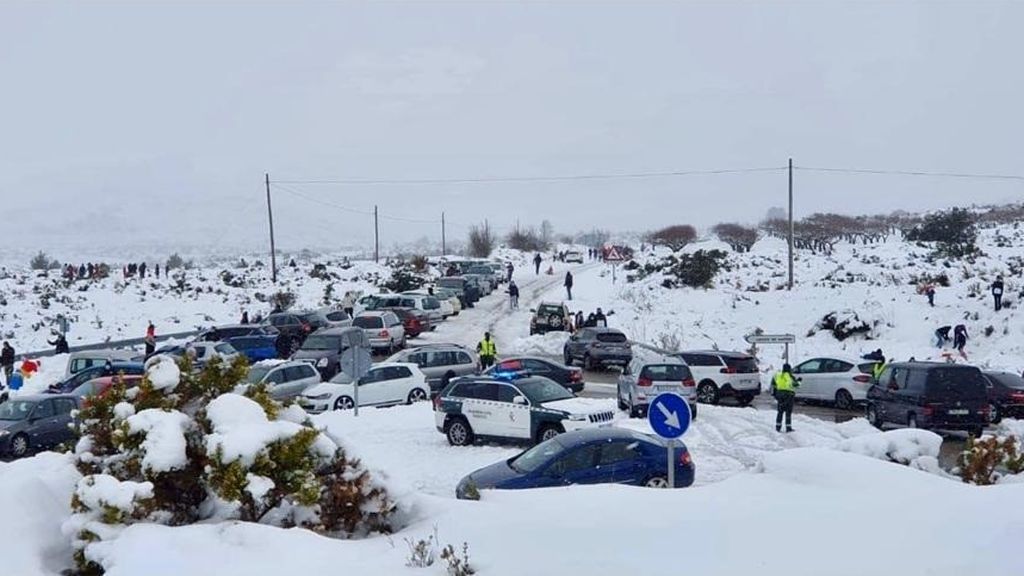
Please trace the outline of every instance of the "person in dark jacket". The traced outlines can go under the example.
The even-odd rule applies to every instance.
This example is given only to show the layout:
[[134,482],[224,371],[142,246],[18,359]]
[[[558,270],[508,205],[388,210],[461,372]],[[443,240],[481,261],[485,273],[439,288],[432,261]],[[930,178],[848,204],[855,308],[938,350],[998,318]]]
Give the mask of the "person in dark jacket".
[[86,268],[84,264],[83,264],[79,266],[78,273],[78,279],[82,279],[86,278],[86,274],[87,272]]
[[506,282],[512,282],[513,275],[514,271],[514,266],[512,262],[508,262],[506,266],[507,278]]
[[138,270],[140,279],[144,279],[146,275],[147,266],[144,262],[139,265],[139,266]]
[[154,269],[154,273],[156,278],[159,279],[160,277],[160,267],[159,263],[156,263]]
[[240,323],[244,325],[248,325],[250,322],[249,323],[249,318],[248,311],[244,310],[241,317],[241,321]]
[[994,300],[994,308],[997,312],[1001,310],[1001,302],[1004,290],[1004,285],[1002,276],[998,276],[996,280],[991,286],[991,290]]
[[294,342],[293,338],[288,333],[280,333],[275,341],[275,347],[278,359],[286,359],[290,357],[293,352]]
[[518,309],[518,302],[520,293],[518,287],[514,281],[510,281],[508,290],[510,301],[510,309]]
[[565,276],[564,285],[566,289],[567,293],[567,298],[570,302],[572,300],[572,296],[573,278],[571,271],[567,271]]
[[968,337],[966,327],[962,324],[961,324],[954,327],[954,348],[959,352],[962,357],[966,359],[967,355],[964,351]]
[[925,287],[925,293],[928,299],[928,302],[931,307],[934,307],[935,289],[933,285],[930,284]]
[[595,325],[598,327],[607,327],[607,319],[601,308],[597,308],[595,315]]
[[155,352],[156,341],[155,336],[155,326],[150,322],[149,322],[144,340],[145,346],[145,355],[147,359]]
[[0,353],[0,368],[2,368],[5,378],[5,383],[9,384],[11,378],[13,373],[15,360],[15,351],[8,341],[4,341]]
[[535,266],[535,275],[539,275],[540,268],[542,260],[542,256],[538,252],[533,259]]
[[946,344],[950,342],[950,336],[949,334],[952,326],[946,325],[938,328],[935,332],[936,340],[936,344],[937,348],[943,348]]
[[583,312],[581,310],[576,313],[575,318],[575,329],[578,330],[584,328],[585,321]]
[[69,352],[69,346],[67,340],[63,334],[57,334],[56,340],[52,341],[46,341],[51,345],[55,346],[55,354],[65,354]]

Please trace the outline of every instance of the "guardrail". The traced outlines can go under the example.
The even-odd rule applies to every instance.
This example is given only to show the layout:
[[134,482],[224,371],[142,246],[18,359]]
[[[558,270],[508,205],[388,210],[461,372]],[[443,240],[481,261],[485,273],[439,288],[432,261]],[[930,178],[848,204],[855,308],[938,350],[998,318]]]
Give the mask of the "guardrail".
[[[73,346],[68,349],[72,353],[82,351],[112,349],[122,349],[139,347],[144,345],[144,338],[134,338]],[[199,331],[195,331],[181,332],[161,335],[156,337],[157,344],[170,340],[194,337]],[[55,351],[52,347],[46,350],[17,354],[17,359],[49,357],[55,355]]]

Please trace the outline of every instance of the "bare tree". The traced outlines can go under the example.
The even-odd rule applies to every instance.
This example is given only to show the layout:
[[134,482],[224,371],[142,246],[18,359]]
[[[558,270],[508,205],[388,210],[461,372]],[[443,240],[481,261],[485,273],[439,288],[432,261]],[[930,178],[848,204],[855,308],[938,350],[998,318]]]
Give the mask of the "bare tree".
[[472,257],[484,258],[489,257],[494,248],[495,240],[488,226],[472,226],[469,231],[468,243],[469,252]]
[[677,251],[681,249],[691,242],[696,239],[697,234],[693,226],[689,225],[673,225],[654,232],[649,235],[649,241],[655,245],[661,245],[669,247],[672,251]]
[[712,230],[720,239],[730,245],[732,249],[738,252],[742,252],[749,251],[758,238],[758,233],[755,228],[743,226],[737,223],[721,223],[714,226]]

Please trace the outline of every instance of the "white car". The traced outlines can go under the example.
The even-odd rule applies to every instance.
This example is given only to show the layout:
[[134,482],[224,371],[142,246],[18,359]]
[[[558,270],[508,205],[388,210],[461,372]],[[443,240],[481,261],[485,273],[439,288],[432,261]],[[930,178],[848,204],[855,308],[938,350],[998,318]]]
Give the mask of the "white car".
[[565,263],[577,263],[581,264],[584,263],[584,258],[582,252],[576,251],[568,251],[565,255]]
[[229,343],[225,342],[193,342],[187,346],[186,351],[194,356],[194,361],[196,366],[202,366],[215,357],[220,357],[225,364],[230,364],[239,354],[237,350]]
[[[449,299],[438,295],[431,295],[425,292],[412,291],[403,293],[403,295],[413,297],[417,299],[415,308],[436,317],[435,312],[440,312],[441,316],[436,322],[431,322],[434,327],[442,321],[455,314],[455,310]],[[438,306],[437,308],[433,307],[435,302]]]
[[356,316],[353,320],[352,326],[363,329],[370,343],[371,348],[375,350],[383,350],[390,354],[406,346],[406,336],[403,324],[395,313],[388,311],[368,311]]
[[792,374],[800,380],[796,392],[796,398],[832,402],[840,409],[851,409],[857,404],[867,401],[867,392],[872,384],[872,370],[875,362],[860,360],[821,357],[804,361],[793,368]]
[[265,383],[272,398],[279,400],[293,399],[301,394],[308,388],[321,382],[320,374],[311,363],[300,361],[286,361],[268,360],[253,365],[250,369],[247,379],[248,384]]
[[677,352],[674,357],[681,358],[689,368],[697,385],[697,398],[699,403],[717,404],[722,397],[733,396],[742,407],[750,404],[755,396],[761,393],[760,373],[756,358],[744,353],[711,350]]
[[[358,380],[359,406],[386,406],[425,400],[430,396],[425,374],[414,364],[406,363],[382,363],[373,366],[366,375]],[[316,414],[331,410],[343,410],[352,409],[355,405],[356,390],[351,377],[344,373],[340,373],[328,382],[315,385],[303,392],[298,401],[299,405],[308,412]]]

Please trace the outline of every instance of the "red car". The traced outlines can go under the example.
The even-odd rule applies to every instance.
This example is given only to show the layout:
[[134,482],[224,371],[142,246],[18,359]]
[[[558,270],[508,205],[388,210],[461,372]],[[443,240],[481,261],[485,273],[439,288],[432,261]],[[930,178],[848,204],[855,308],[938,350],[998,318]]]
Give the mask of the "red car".
[[110,376],[102,377],[90,380],[84,383],[70,393],[72,395],[81,398],[81,406],[87,406],[91,397],[102,397],[113,385],[114,379],[119,377],[122,378],[127,388],[132,388],[138,386],[142,379],[142,376],[136,375],[127,375],[123,376]]
[[419,336],[422,332],[426,331],[429,323],[424,312],[417,309],[406,307],[389,307],[380,309],[394,312],[402,322],[406,333],[406,337],[411,338]]

